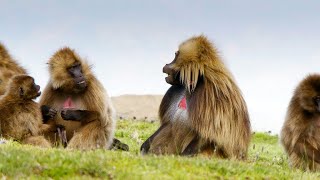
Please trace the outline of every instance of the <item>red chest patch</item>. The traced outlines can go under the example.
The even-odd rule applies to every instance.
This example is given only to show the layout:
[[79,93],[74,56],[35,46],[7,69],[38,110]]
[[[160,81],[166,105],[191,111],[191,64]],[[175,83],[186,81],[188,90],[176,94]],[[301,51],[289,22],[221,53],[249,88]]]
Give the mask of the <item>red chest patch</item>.
[[63,108],[66,109],[68,109],[75,108],[74,103],[73,103],[71,98],[69,97],[63,104]]
[[181,109],[186,110],[187,108],[186,97],[183,97],[179,103],[178,107]]

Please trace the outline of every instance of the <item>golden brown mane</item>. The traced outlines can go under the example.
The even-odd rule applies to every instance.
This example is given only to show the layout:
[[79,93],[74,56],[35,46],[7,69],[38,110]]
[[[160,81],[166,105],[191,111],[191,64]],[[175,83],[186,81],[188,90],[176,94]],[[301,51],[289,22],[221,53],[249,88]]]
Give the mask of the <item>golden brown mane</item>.
[[18,64],[11,56],[8,52],[6,48],[3,44],[0,43],[0,70],[9,70],[15,72],[13,73],[21,74],[25,74],[28,72]]

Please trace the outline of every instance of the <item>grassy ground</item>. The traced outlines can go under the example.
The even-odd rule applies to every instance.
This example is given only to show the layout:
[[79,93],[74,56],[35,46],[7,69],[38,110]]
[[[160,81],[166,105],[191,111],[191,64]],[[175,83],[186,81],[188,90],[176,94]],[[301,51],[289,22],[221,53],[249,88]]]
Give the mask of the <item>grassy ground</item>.
[[90,178],[95,179],[173,179],[246,179],[320,179],[320,173],[303,172],[298,170],[293,170],[288,167],[287,159],[278,143],[278,137],[262,133],[256,133],[253,138],[250,148],[248,161],[244,162],[216,159],[211,159],[204,157],[193,157],[193,158],[173,156],[141,156],[139,153],[139,148],[143,141],[156,130],[159,125],[158,123],[152,123],[120,120],[117,126],[116,137],[130,146],[130,152],[98,150],[86,152],[78,151],[70,151],[62,149],[42,149],[25,145],[21,145],[15,142],[10,142],[0,146],[0,178],[17,178],[46,179],[50,178],[57,179],[61,178],[76,179],[86,179]]

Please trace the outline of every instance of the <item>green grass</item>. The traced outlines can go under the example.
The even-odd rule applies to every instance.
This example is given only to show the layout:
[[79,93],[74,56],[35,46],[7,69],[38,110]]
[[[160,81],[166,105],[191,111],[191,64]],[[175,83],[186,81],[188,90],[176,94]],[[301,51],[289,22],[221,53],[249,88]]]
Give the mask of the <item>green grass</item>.
[[158,123],[152,123],[120,120],[117,126],[116,137],[130,146],[130,152],[101,150],[82,152],[84,151],[71,151],[57,148],[49,149],[43,149],[26,145],[22,145],[16,142],[10,142],[0,146],[0,178],[15,178],[46,179],[50,178],[57,179],[65,178],[72,179],[152,179],[238,179],[320,179],[320,173],[304,172],[292,169],[288,165],[287,159],[278,141],[278,137],[269,135],[264,133],[256,133],[253,137],[250,147],[248,160],[243,162],[202,157],[157,156],[150,155],[146,156],[141,156],[139,152],[140,144],[156,130],[159,125]]

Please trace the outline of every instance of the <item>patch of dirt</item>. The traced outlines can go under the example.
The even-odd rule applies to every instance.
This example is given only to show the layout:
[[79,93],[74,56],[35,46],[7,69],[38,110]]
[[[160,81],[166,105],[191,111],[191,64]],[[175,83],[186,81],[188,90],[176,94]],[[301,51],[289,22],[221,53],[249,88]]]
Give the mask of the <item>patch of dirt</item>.
[[158,111],[163,95],[123,95],[119,96],[111,97],[112,101],[117,113],[117,117],[121,119],[131,119],[142,120],[153,121],[158,120]]

